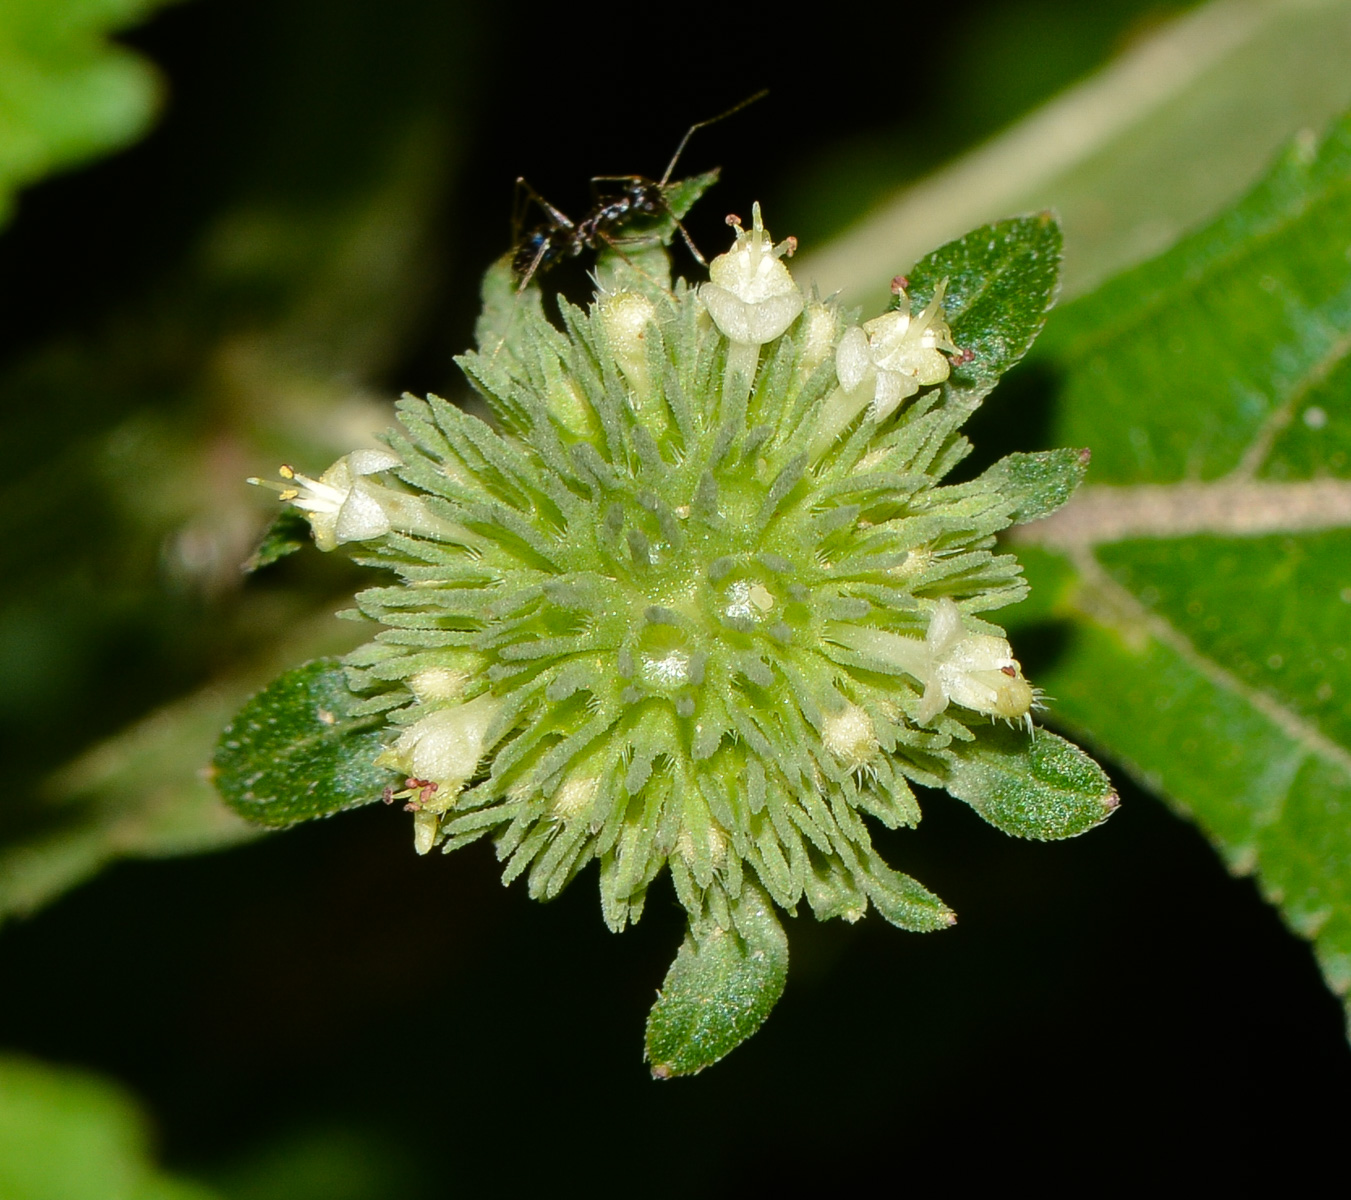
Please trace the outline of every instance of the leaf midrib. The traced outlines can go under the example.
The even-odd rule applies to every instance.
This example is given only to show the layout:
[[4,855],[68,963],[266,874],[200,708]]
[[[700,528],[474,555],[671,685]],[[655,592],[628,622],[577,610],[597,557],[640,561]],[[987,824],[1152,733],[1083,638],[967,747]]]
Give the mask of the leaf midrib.
[[[1113,580],[1089,550],[1083,547],[1069,555],[1080,576],[1080,597],[1074,604],[1084,618],[1119,632],[1127,622],[1144,628],[1156,641],[1172,650],[1218,688],[1238,698],[1301,749],[1340,772],[1347,784],[1351,786],[1351,750],[1317,728],[1314,724],[1265,691],[1245,683],[1210,656],[1199,650],[1189,637],[1168,619],[1147,609],[1128,589]],[[1097,604],[1089,598],[1097,594]]]

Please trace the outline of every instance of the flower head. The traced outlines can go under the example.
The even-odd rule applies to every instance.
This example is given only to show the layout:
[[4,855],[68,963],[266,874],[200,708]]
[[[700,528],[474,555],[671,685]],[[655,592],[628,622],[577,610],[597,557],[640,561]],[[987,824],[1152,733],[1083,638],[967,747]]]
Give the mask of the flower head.
[[[805,299],[783,262],[792,245],[770,240],[758,208],[697,290],[615,252],[588,311],[560,301],[561,327],[525,304],[510,338],[498,331],[459,362],[500,423],[498,429],[438,397],[404,397],[388,451],[354,452],[313,481],[289,472],[285,497],[308,515],[321,547],[362,540],[362,562],[385,570],[385,581],[358,594],[360,610],[384,629],[346,659],[346,691],[364,755],[397,774],[419,853],[493,836],[508,881],[526,874],[532,896],[549,899],[594,862],[605,920],[616,931],[641,916],[650,886],[665,873],[690,915],[692,937],[774,948],[783,942],[772,907],[856,920],[871,907],[904,929],[945,929],[953,915],[937,897],[887,865],[871,842],[869,822],[913,826],[920,817],[912,783],[948,787],[1000,826],[1049,837],[1088,827],[1109,813],[1107,780],[1088,767],[1078,808],[1057,784],[1052,823],[1019,811],[1007,781],[1021,751],[993,721],[1030,723],[1036,696],[999,629],[976,618],[1024,595],[1017,561],[995,550],[994,536],[1035,504],[1017,488],[1060,467],[1004,464],[958,486],[944,480],[969,447],[959,430],[974,409],[972,388],[947,376],[955,348],[944,312],[943,271],[928,270],[917,290],[931,297],[916,316],[901,284],[896,310],[848,330],[834,303]],[[932,389],[904,410],[901,399]]]

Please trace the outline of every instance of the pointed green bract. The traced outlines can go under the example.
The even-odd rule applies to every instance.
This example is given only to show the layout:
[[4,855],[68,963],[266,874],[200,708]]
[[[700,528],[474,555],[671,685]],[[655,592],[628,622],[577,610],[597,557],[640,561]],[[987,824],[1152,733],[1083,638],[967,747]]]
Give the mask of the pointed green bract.
[[789,943],[769,900],[758,888],[747,886],[733,909],[730,927],[724,928],[711,918],[693,922],[667,976],[647,1022],[646,1053],[654,1077],[662,1079],[697,1073],[721,1059],[760,1027],[781,995],[787,979]]
[[229,805],[243,816],[268,826],[284,826],[379,800],[384,788],[397,780],[395,774],[374,765],[383,747],[381,716],[359,715],[357,699],[348,689],[343,670],[336,659],[320,659],[286,673],[249,701],[222,734],[214,762],[216,785]]
[[1015,522],[1021,524],[1048,516],[1063,506],[1082,482],[1091,456],[1088,450],[1059,449],[1045,452],[1010,454],[989,468],[981,478],[1001,495],[1017,503],[1011,515]]
[[959,756],[955,756],[945,785],[949,793],[966,802],[992,825],[1011,835],[1038,840],[1053,840],[1080,835],[1105,820],[1120,802],[1103,770],[1078,747],[1045,730],[1032,739],[1010,729],[995,729]]

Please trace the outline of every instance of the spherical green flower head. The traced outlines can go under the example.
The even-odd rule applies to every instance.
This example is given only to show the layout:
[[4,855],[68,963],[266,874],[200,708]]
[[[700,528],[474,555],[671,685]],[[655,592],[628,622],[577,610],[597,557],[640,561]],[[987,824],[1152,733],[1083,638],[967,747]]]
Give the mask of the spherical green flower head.
[[[506,261],[488,275],[479,350],[459,360],[497,427],[442,399],[405,396],[387,457],[369,452],[288,497],[310,513],[326,544],[349,540],[397,581],[359,594],[360,611],[386,628],[346,660],[350,688],[388,722],[375,765],[395,771],[421,853],[493,836],[509,880],[526,874],[532,896],[549,899],[595,861],[605,921],[616,931],[640,917],[650,886],[667,870],[693,930],[671,977],[738,946],[747,972],[783,944],[772,906],[855,920],[872,907],[903,929],[938,930],[955,919],[938,897],[880,860],[868,828],[914,826],[921,816],[912,784],[949,789],[1008,832],[1044,838],[1077,833],[1102,819],[1116,802],[1101,772],[1072,746],[1031,726],[1036,697],[1000,628],[980,617],[1025,595],[1016,560],[996,550],[997,532],[1063,503],[1084,468],[1078,452],[1015,456],[964,484],[942,482],[971,448],[958,429],[1039,328],[1054,285],[1059,231],[1043,216],[983,229],[918,267],[912,290],[896,280],[892,310],[863,324],[799,286],[787,266],[793,243],[773,243],[757,208],[701,287],[671,281],[663,247],[618,247],[598,263],[596,296],[585,310],[559,299],[560,324],[546,318],[535,285],[518,294]],[[731,1047],[764,1017],[726,1002],[735,1036],[671,1035],[691,1052],[648,1049],[666,1073],[699,1068]],[[783,973],[741,989],[777,997]]]

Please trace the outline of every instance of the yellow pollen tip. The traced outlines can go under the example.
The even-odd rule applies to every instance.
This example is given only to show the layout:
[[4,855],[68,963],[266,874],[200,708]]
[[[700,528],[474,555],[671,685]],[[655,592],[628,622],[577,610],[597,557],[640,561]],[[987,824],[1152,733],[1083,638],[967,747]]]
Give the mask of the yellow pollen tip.
[[278,472],[281,477],[288,480],[295,478],[295,473],[292,467],[286,464],[279,466]]

